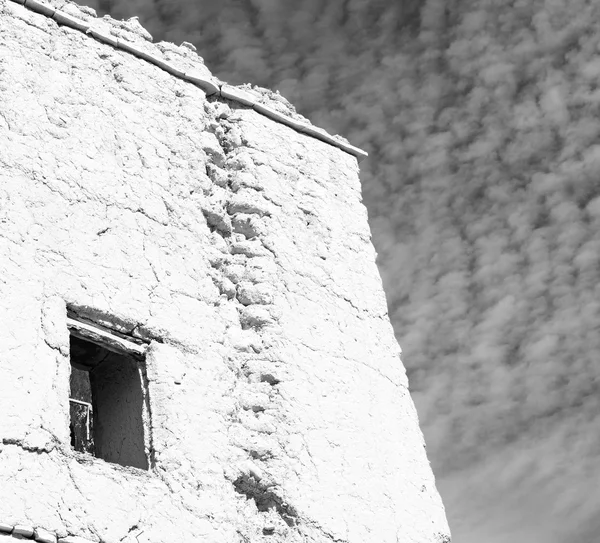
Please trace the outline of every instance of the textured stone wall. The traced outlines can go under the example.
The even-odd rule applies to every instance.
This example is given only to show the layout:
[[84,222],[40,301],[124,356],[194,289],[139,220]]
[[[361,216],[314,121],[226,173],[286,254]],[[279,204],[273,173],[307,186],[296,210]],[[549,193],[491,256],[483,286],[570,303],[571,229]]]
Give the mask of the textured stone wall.
[[[450,541],[444,511],[434,483],[386,307],[360,190],[356,157],[224,97],[207,97],[203,89],[131,54],[14,3],[0,0],[0,401],[0,532],[69,540],[161,542],[196,540],[206,542],[271,542],[434,543]],[[69,340],[66,307],[83,318],[150,342],[146,358],[150,435],[154,464],[149,471],[118,466],[71,450],[69,436]],[[143,33],[58,1],[48,3],[134,44],[145,44]],[[188,48],[158,43],[161,54],[209,75],[200,58]],[[263,94],[266,107],[281,108],[281,103]]]

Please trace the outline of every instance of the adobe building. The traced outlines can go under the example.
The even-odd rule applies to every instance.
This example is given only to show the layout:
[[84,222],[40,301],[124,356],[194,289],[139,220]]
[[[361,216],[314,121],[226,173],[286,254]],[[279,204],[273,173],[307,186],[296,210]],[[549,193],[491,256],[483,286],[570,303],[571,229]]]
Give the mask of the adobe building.
[[214,79],[190,45],[155,44],[136,20],[120,21],[96,17],[94,11],[65,1],[0,0],[0,543],[29,538],[43,543],[304,542],[327,543],[449,543],[449,532],[390,323],[361,195],[357,160],[365,153],[309,124],[279,96],[258,88],[232,88]]

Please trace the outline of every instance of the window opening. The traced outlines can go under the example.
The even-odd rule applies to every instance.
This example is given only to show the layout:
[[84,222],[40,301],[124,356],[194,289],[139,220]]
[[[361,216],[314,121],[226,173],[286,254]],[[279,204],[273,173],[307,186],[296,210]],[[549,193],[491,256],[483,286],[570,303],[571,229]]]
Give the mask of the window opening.
[[77,451],[90,454],[110,462],[147,470],[150,464],[149,415],[147,384],[145,369],[145,353],[146,345],[136,338],[131,338],[96,325],[68,317],[67,323],[70,333],[70,358],[71,366],[69,406],[70,412],[71,445]]

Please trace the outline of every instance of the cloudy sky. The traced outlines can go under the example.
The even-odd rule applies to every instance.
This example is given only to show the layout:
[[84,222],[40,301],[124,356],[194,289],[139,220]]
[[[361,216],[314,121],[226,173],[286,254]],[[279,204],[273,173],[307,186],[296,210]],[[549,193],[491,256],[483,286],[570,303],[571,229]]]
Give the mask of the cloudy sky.
[[600,332],[600,29],[600,0],[87,0],[88,5],[121,19],[136,15],[157,40],[193,42],[214,74],[232,83],[249,82],[278,90],[317,125],[343,135],[372,155],[361,164],[363,186],[393,324],[400,343],[428,448],[456,543],[596,543],[600,529]]

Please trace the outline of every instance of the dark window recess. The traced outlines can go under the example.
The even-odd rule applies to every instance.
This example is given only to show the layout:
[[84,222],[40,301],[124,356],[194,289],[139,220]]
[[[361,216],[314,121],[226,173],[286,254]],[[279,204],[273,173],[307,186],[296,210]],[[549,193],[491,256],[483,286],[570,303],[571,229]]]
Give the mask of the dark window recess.
[[149,414],[145,371],[144,346],[125,339],[99,327],[69,319],[71,375],[70,380],[70,417],[71,445],[77,451],[91,454],[112,463],[144,469],[148,469],[150,449],[147,423]]

